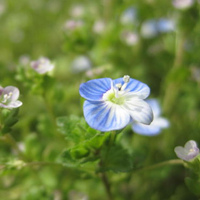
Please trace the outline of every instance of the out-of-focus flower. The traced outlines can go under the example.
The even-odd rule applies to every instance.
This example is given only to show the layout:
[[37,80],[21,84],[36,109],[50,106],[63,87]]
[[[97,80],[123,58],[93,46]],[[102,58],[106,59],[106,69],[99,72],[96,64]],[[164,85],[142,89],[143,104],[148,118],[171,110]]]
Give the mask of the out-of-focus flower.
[[84,7],[80,4],[76,4],[78,5],[73,5],[71,9],[70,8],[70,13],[72,17],[79,18],[83,16],[85,11]]
[[161,111],[160,106],[157,100],[155,99],[150,99],[145,101],[151,106],[153,112],[154,118],[151,124],[150,125],[146,125],[139,123],[134,122],[132,126],[133,131],[136,133],[143,135],[151,136],[156,135],[160,133],[162,129],[170,127],[169,126],[169,122],[166,118],[160,117]]
[[155,37],[158,33],[157,27],[157,23],[156,20],[148,20],[144,22],[143,23],[141,27],[141,35],[145,38],[150,38]]
[[126,9],[122,14],[120,18],[120,22],[124,25],[129,25],[134,23],[136,19],[137,15],[137,12],[135,8],[131,7],[131,8]]
[[33,61],[31,62],[31,66],[36,72],[40,74],[44,74],[49,71],[53,70],[54,66],[50,61],[48,58],[42,57],[38,59],[39,60]]
[[8,86],[4,88],[0,87],[0,107],[11,109],[19,107],[22,105],[22,102],[18,100],[20,93],[18,88],[13,86]]
[[102,131],[106,131],[119,130],[123,128],[127,125],[132,121],[135,121],[146,124],[150,124],[153,120],[153,116],[151,108],[148,103],[143,100],[148,97],[150,91],[149,87],[145,84],[137,80],[133,79],[126,75],[122,78],[120,78],[113,80],[109,78],[103,78],[91,80],[85,83],[81,83],[79,91],[81,96],[86,99],[83,110],[85,118],[88,124],[93,128]]
[[91,70],[91,62],[88,57],[84,56],[80,56],[76,58],[72,61],[71,68],[73,73],[78,73],[89,70],[90,68]]
[[19,62],[20,64],[24,65],[28,65],[30,62],[30,57],[27,55],[22,55],[21,57],[20,55]]
[[175,8],[180,9],[186,9],[192,6],[194,2],[194,0],[173,0],[172,3]]
[[158,20],[157,24],[157,28],[159,32],[163,33],[170,32],[175,30],[175,25],[174,21],[169,19],[162,18]]
[[139,38],[137,33],[129,31],[123,31],[121,35],[121,40],[125,42],[127,45],[132,46],[138,43]]
[[86,71],[86,76],[91,78],[95,76],[95,75],[99,75],[103,73],[106,69],[103,67],[96,67],[98,68],[91,69]]
[[64,25],[64,30],[68,30],[73,31],[77,29],[82,27],[84,23],[83,22],[82,20],[78,20],[70,19],[71,20],[67,20]]
[[165,33],[170,32],[175,30],[175,25],[174,21],[164,18],[163,18],[156,20],[154,19],[148,20],[144,22],[143,23],[141,27],[141,35],[145,38],[152,38],[156,36],[160,33]]
[[196,142],[192,140],[191,140],[187,142],[184,147],[179,146],[175,147],[175,149],[174,150],[177,156],[178,157],[183,160],[188,161],[189,161],[195,158],[199,153],[199,148],[197,146]]
[[93,26],[93,32],[99,34],[103,33],[105,29],[105,25],[104,21],[100,20],[99,20],[95,22]]
[[0,15],[2,15],[5,11],[5,5],[2,3],[0,3]]

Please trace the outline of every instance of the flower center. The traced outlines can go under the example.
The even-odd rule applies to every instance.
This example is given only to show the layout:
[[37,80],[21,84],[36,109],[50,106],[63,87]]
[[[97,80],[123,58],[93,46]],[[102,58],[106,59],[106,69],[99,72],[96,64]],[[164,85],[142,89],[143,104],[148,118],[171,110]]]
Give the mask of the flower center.
[[122,96],[116,97],[116,96],[115,92],[108,94],[107,99],[109,101],[115,104],[122,105],[124,102],[124,97]]
[[9,94],[4,94],[2,97],[2,98],[1,102],[5,104],[8,104],[11,100],[11,98],[13,94],[12,92],[7,93]]
[[125,96],[123,95],[128,91],[125,91],[126,86],[130,79],[130,77],[126,75],[126,76],[123,77],[123,81],[124,81],[123,85],[120,83],[119,83],[114,86],[108,91],[103,95],[103,100],[111,102],[115,104],[120,105],[124,104],[125,100]]

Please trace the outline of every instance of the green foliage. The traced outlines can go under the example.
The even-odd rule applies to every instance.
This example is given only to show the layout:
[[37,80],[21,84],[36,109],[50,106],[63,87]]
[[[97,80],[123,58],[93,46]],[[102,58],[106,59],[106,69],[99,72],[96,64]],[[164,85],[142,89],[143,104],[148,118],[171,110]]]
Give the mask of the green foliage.
[[[101,179],[102,173],[106,174],[108,178],[107,182],[115,200],[135,199],[168,200],[197,200],[200,196],[199,189],[200,185],[199,180],[200,163],[199,158],[189,162],[185,162],[185,168],[174,165],[169,167],[163,165],[159,168],[150,168],[146,172],[137,174],[135,170],[146,166],[150,166],[167,160],[176,158],[174,151],[175,146],[183,145],[189,140],[195,140],[200,146],[200,100],[200,41],[199,37],[200,29],[200,15],[199,2],[195,0],[190,7],[183,9],[174,8],[172,1],[149,0],[145,1],[133,0],[104,0],[96,1],[84,0],[80,1],[76,0],[61,1],[55,0],[22,0],[18,1],[4,0],[0,2],[0,51],[0,86],[5,87],[11,85],[18,87],[20,91],[20,101],[24,102],[20,108],[11,110],[0,108],[0,200],[23,200],[80,199],[87,198],[92,200],[107,199],[105,188]],[[133,134],[131,127],[127,127],[123,132],[102,133],[89,127],[83,116],[82,109],[83,100],[79,94],[79,87],[81,83],[91,79],[109,77],[113,79],[121,77],[126,74],[149,85],[151,89],[150,98],[154,97],[160,100],[163,110],[163,116],[169,119],[171,126],[155,137],[149,137]],[[143,34],[143,24],[148,20],[158,20],[169,19],[175,23],[175,31],[159,31],[152,37],[147,38]],[[46,74],[40,75],[30,67],[30,62],[41,57],[48,57],[55,66],[54,70]],[[79,72],[73,69],[72,63],[78,56],[86,56],[91,62],[90,70]],[[121,23],[121,17],[125,10],[133,7],[136,12],[133,21],[128,24]],[[104,26],[101,32],[95,31],[95,24],[99,21],[103,22]],[[71,25],[66,28],[66,22],[70,21],[79,22],[78,26]],[[132,37],[128,38],[128,33],[133,33]]]
[[13,125],[14,126],[18,121],[18,117],[19,109],[16,109],[12,110],[4,110],[0,113],[1,115],[2,120],[1,124],[2,122],[2,127],[0,129],[0,133],[3,134],[9,133],[11,130]]
[[133,160],[132,156],[128,153],[126,149],[125,149],[120,145],[114,145],[110,147],[104,147],[101,154],[102,154],[101,156],[102,158],[100,168],[97,170],[101,172],[107,171],[122,172],[128,172],[132,170],[133,168]]

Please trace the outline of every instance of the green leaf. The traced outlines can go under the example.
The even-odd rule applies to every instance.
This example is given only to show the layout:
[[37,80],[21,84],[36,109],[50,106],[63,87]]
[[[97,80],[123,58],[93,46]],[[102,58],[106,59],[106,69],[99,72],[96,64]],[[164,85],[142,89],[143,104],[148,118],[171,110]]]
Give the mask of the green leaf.
[[60,132],[65,135],[67,139],[71,140],[76,144],[83,142],[83,141],[91,138],[99,132],[94,129],[93,129],[86,123],[84,118],[82,116],[81,118],[74,115],[72,115],[68,117],[61,117],[57,118],[57,125]]
[[199,191],[200,185],[200,181],[198,177],[190,178],[191,177],[186,177],[185,180],[185,182],[187,186],[191,192],[198,196],[200,195],[200,189]]
[[85,145],[80,145],[76,147],[71,149],[70,152],[70,153],[72,157],[72,158],[77,159],[78,159],[88,156],[90,152],[86,147],[83,146]]
[[18,118],[19,108],[15,108],[17,109],[7,110],[4,111],[6,112],[2,112],[3,116],[3,126],[2,133],[4,134],[10,132],[13,125],[14,125],[18,122]]
[[126,149],[119,145],[115,145],[113,146],[104,148],[101,153],[102,160],[101,165],[98,171],[101,172],[110,170],[116,172],[127,172],[132,170],[133,168],[133,161],[132,156],[128,153]]

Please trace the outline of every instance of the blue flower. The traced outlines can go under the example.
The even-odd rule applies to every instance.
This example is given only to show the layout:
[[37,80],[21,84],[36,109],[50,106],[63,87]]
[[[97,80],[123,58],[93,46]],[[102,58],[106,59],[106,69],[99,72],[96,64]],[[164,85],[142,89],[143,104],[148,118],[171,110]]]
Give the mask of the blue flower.
[[154,118],[151,124],[149,125],[145,125],[140,123],[134,122],[132,126],[132,128],[134,132],[142,135],[146,135],[151,136],[156,135],[160,133],[162,129],[169,127],[169,121],[166,119],[162,117],[160,117],[161,111],[160,106],[157,100],[155,99],[150,99],[146,101],[151,107],[153,112]]
[[84,116],[88,124],[93,128],[105,132],[103,131],[119,130],[123,128],[131,122],[136,121],[145,124],[149,124],[153,121],[153,116],[151,108],[148,103],[143,100],[148,97],[150,91],[149,87],[145,84],[137,80],[132,79],[128,76],[123,76],[125,77],[113,80],[109,78],[94,79],[80,85],[80,89],[79,91],[81,96],[87,100],[84,103]]

